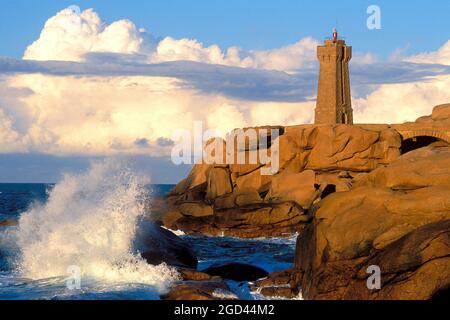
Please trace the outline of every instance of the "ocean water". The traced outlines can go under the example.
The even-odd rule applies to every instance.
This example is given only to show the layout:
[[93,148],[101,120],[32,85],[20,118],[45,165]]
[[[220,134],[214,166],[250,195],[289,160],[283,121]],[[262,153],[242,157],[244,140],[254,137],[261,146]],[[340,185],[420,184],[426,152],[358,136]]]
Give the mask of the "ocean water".
[[[167,290],[177,278],[176,272],[166,265],[154,266],[147,264],[130,246],[133,241],[136,225],[145,213],[143,199],[166,194],[173,186],[169,185],[153,185],[144,177],[134,175],[131,169],[120,163],[104,162],[93,165],[89,171],[76,175],[67,175],[58,184],[0,184],[0,221],[14,219],[19,221],[19,226],[9,227],[0,227],[0,299],[86,299],[90,300],[105,299],[159,299],[159,295]],[[290,268],[294,259],[295,237],[287,239],[259,239],[249,240],[195,236],[179,235],[190,244],[199,258],[199,270],[217,263],[234,262],[248,263],[259,266],[270,272]],[[248,291],[248,284],[228,282],[241,299],[256,299],[261,297]],[[80,282],[75,282],[71,276],[80,272]]]

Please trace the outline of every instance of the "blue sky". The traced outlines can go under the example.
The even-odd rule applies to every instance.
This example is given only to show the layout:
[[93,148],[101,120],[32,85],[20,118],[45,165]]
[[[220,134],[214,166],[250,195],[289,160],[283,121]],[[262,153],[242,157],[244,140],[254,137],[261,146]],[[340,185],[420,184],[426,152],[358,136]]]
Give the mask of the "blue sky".
[[[178,38],[195,38],[207,45],[216,43],[224,48],[236,45],[246,49],[271,49],[295,42],[308,35],[320,40],[329,35],[331,29],[336,23],[341,33],[361,52],[371,52],[383,57],[390,55],[396,48],[405,49],[408,54],[434,50],[440,47],[448,38],[450,31],[450,21],[448,17],[450,6],[449,1],[445,0],[426,1],[422,0],[403,1],[381,0],[302,1],[294,0],[263,1],[247,0],[208,0],[188,1],[184,0],[146,1],[139,0],[119,1],[94,0],[89,1],[57,0],[2,0],[0,6],[0,55],[6,56],[21,57],[27,45],[38,38],[41,29],[46,20],[60,10],[70,5],[78,5],[84,9],[93,7],[107,23],[124,18],[132,20],[137,26],[145,29],[156,36],[164,37],[169,35]],[[367,30],[366,25],[366,10],[369,4],[379,5],[382,11],[382,30]]]

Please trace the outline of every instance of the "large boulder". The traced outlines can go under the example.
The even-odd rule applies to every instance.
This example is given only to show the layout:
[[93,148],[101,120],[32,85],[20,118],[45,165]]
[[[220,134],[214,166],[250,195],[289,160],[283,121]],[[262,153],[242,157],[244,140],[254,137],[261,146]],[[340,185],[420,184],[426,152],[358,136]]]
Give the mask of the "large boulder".
[[195,254],[187,243],[170,231],[148,221],[141,221],[138,227],[133,245],[133,249],[137,252],[150,264],[157,265],[163,263],[165,263],[171,266],[190,268],[196,269],[198,264],[197,258]]
[[328,171],[333,170],[346,170],[360,172],[368,172],[387,162],[387,159],[392,160],[400,155],[399,147],[401,146],[401,140],[400,136],[396,131],[389,129],[379,131],[364,129],[358,126],[339,125],[335,126],[326,126],[320,127],[316,139],[316,143],[313,147],[306,166],[307,169]]
[[191,189],[193,189],[198,186],[207,183],[208,176],[211,169],[211,165],[200,163],[202,164],[195,164],[192,169],[187,178],[179,182],[174,189],[169,193],[172,195],[177,195],[182,194],[186,192]]
[[272,201],[293,201],[305,209],[309,209],[314,201],[320,196],[320,193],[315,186],[316,178],[315,172],[311,170],[307,170],[302,172],[294,174],[280,174],[273,178],[269,192],[266,197],[267,200]]
[[[374,298],[407,299],[412,298],[427,299],[450,284],[442,279],[443,269],[450,270],[448,234],[450,214],[450,147],[427,147],[406,154],[387,167],[381,167],[357,180],[350,191],[332,194],[320,202],[315,209],[314,220],[300,233],[297,243],[296,266],[304,275],[301,283],[304,297],[311,299],[331,299]],[[365,285],[367,267],[376,264],[382,269],[382,289],[375,292],[370,290]],[[421,285],[421,281],[429,283]]]
[[343,299],[379,299],[383,300],[400,299],[431,299],[437,295],[450,289],[450,219],[425,225],[414,230],[398,240],[390,244],[379,253],[373,256],[367,261],[367,265],[374,265],[379,267],[381,271],[382,286],[380,290],[371,291],[367,289],[366,281],[367,273],[362,269],[351,282]]
[[230,172],[228,168],[216,167],[211,168],[208,178],[207,187],[206,199],[211,200],[211,201],[218,197],[232,192],[233,188],[231,183]]

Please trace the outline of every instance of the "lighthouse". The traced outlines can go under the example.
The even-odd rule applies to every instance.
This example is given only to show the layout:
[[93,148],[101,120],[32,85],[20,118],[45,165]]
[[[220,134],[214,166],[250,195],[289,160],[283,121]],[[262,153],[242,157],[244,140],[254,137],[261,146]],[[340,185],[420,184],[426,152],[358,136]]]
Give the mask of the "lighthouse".
[[324,45],[318,46],[317,50],[317,54],[320,64],[320,68],[317,99],[315,113],[315,124],[353,124],[353,113],[351,101],[351,96],[349,70],[349,62],[352,57],[352,47],[346,45],[345,41],[338,38],[338,32],[334,28],[332,40],[325,40]]

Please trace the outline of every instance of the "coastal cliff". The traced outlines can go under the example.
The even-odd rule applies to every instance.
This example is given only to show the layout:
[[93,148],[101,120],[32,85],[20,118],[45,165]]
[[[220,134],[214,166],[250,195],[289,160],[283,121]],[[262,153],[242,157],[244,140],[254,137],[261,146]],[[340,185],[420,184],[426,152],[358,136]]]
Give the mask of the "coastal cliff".
[[[242,165],[196,164],[186,179],[180,182],[168,196],[162,222],[166,227],[190,233],[233,236],[245,238],[298,235],[294,269],[271,275],[253,286],[270,295],[279,295],[280,291],[287,296],[295,296],[300,289],[305,299],[428,299],[447,294],[450,283],[450,146],[446,137],[450,129],[450,104],[435,107],[432,115],[419,118],[416,122],[399,125],[302,125],[282,128],[279,138],[279,170],[274,176],[261,175],[264,164]],[[381,269],[382,289],[372,290],[367,288],[368,267],[374,265]],[[424,124],[438,130],[439,135],[424,136],[410,137],[412,128]]]
[[[266,236],[282,236],[302,231],[312,220],[312,208],[330,195],[351,190],[356,181],[378,168],[382,168],[396,161],[411,145],[401,135],[403,128],[409,128],[411,124],[399,125],[302,125],[282,128],[279,138],[279,171],[274,175],[262,175],[260,171],[267,166],[262,163],[250,164],[196,164],[187,178],[180,182],[169,195],[167,199],[168,206],[165,210],[162,221],[166,227],[190,233],[198,233],[210,235],[223,235],[247,238]],[[432,117],[420,118],[419,122],[436,123],[441,127],[450,127],[448,117],[450,106],[436,107]],[[430,143],[449,145],[445,141],[431,137]],[[222,141],[225,149],[226,142]]]

